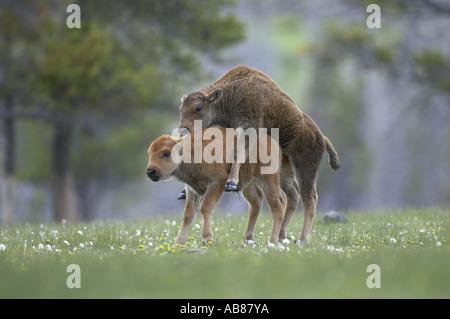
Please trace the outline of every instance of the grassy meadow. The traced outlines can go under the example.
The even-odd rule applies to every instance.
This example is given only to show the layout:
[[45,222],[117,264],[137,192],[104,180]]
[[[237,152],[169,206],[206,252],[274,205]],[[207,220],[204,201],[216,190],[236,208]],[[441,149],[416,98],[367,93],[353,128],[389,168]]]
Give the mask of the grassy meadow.
[[[246,214],[234,215],[218,212],[213,215],[215,244],[202,248],[201,234],[201,216],[197,214],[185,246],[173,245],[181,222],[181,217],[157,218],[139,221],[112,221],[91,223],[43,224],[20,224],[0,227],[0,298],[303,298],[450,298],[450,260],[449,209],[431,208],[367,213],[351,212],[345,215],[350,221],[345,224],[319,224],[320,214],[315,218],[309,246],[301,247],[296,244],[303,220],[298,212],[294,216],[288,230],[289,238],[276,247],[268,247],[267,243],[271,228],[271,218],[267,212],[262,213],[256,226],[254,241],[242,247],[241,242],[247,219]],[[380,288],[368,288],[366,281],[371,274],[366,268],[373,263],[380,267]],[[70,264],[78,264],[80,271],[80,288],[67,288],[66,280],[73,273],[66,270]]]

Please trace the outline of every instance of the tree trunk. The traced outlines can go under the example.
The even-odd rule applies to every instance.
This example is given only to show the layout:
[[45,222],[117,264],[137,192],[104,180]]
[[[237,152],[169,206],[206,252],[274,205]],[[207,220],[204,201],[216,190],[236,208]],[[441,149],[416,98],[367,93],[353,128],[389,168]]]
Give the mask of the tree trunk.
[[73,131],[73,124],[57,122],[54,125],[53,154],[53,219],[58,222],[64,219],[68,221],[78,221],[75,205],[75,199],[73,183],[70,172],[70,165],[69,161],[70,157],[70,144]]
[[77,187],[78,201],[79,206],[80,210],[80,221],[91,221],[96,219],[96,203],[98,200],[100,194],[95,194],[99,192],[92,191],[95,187],[95,186],[93,181],[85,181],[80,183],[79,187]]
[[13,101],[12,96],[9,95],[5,97],[4,104],[7,114],[4,120],[5,151],[4,156],[4,167],[6,179],[6,184],[3,201],[2,208],[3,211],[2,222],[6,224],[11,223],[14,218],[16,196],[15,187],[16,182],[15,173],[15,126],[13,115],[12,117]]

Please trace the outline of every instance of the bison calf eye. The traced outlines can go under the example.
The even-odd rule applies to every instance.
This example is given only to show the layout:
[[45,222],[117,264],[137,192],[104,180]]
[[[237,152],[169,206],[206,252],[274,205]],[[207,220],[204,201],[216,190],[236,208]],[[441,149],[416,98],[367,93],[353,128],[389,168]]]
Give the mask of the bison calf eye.
[[170,151],[166,151],[163,153],[163,157],[169,157],[170,155]]
[[202,108],[203,107],[197,107],[196,110],[196,112],[201,112]]

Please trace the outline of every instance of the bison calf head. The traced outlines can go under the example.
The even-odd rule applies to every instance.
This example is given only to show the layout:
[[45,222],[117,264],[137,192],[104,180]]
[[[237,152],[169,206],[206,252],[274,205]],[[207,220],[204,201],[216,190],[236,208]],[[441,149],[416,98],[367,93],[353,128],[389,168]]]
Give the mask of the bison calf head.
[[202,120],[202,128],[207,127],[212,121],[212,108],[217,101],[221,98],[223,91],[219,88],[208,94],[205,94],[199,91],[194,92],[184,96],[181,98],[182,103],[179,108],[181,119],[179,129],[181,134],[183,129],[187,129],[190,133],[194,133],[194,120]]
[[161,180],[167,179],[177,167],[177,164],[172,160],[171,153],[176,141],[172,139],[172,137],[168,135],[163,135],[150,144],[148,151],[149,160],[146,171],[147,176],[154,182]]

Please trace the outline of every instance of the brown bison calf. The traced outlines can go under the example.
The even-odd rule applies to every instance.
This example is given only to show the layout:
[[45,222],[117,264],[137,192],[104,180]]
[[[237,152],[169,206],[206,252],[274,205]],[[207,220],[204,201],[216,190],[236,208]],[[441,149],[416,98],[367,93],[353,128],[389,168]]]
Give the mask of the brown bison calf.
[[[340,167],[338,155],[330,141],[324,136],[313,120],[300,110],[294,102],[273,80],[263,73],[255,69],[245,66],[236,66],[210,86],[185,96],[179,109],[181,116],[180,129],[186,128],[193,133],[195,120],[201,121],[203,127],[220,126],[232,128],[241,128],[245,131],[249,128],[279,128],[279,144],[282,150],[289,158],[300,186],[300,191],[303,207],[304,223],[300,238],[301,243],[308,243],[312,223],[315,213],[318,197],[316,190],[316,180],[319,167],[325,151],[329,154],[331,168],[336,169]],[[239,179],[239,163],[234,163],[226,185],[228,190],[234,190],[234,185]],[[269,129],[268,133],[272,134]]]
[[[214,208],[223,193],[231,167],[230,154],[233,150],[222,149],[222,161],[207,162],[203,160],[199,163],[175,160],[175,153],[181,150],[185,153],[184,145],[189,142],[191,146],[196,142],[196,138],[200,136],[201,144],[201,150],[204,151],[210,141],[202,138],[206,129],[187,135],[182,138],[175,138],[168,135],[164,135],[155,140],[148,149],[149,161],[147,166],[146,173],[151,180],[156,182],[173,176],[187,184],[186,191],[186,201],[181,228],[175,242],[185,244],[189,227],[199,205],[203,220],[202,237],[203,244],[214,240],[210,222],[210,218]],[[253,239],[253,234],[256,221],[262,205],[264,195],[272,213],[273,225],[269,243],[277,244],[280,236],[285,237],[286,227],[280,231],[286,211],[286,216],[290,216],[298,205],[299,199],[298,184],[294,178],[288,158],[280,152],[277,144],[278,155],[276,159],[278,165],[275,172],[268,174],[261,173],[261,168],[269,166],[260,161],[259,154],[256,162],[247,161],[242,164],[239,174],[238,190],[242,190],[242,194],[249,204],[249,217],[243,240]],[[225,128],[215,128],[221,131],[224,137],[224,145],[228,145],[229,139],[234,139],[234,146],[236,142],[236,135],[225,134]],[[270,153],[272,143],[276,143],[267,135],[260,135],[258,139],[267,139],[266,150]],[[195,158],[195,146],[187,149],[191,158]],[[280,175],[281,177],[281,186],[286,195],[286,200],[280,189]]]

